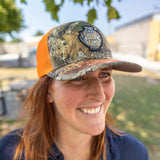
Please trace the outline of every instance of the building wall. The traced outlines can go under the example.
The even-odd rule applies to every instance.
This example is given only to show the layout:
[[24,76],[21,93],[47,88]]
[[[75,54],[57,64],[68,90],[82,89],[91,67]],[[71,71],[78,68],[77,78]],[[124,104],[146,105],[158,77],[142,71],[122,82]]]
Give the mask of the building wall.
[[111,47],[116,48],[116,50],[125,54],[129,54],[138,55],[145,57],[147,57],[147,48],[149,37],[150,22],[149,19],[145,19],[147,20],[141,22],[129,25],[122,28],[120,28],[115,32],[114,37],[114,46]]
[[150,31],[148,44],[147,57],[148,59],[153,60],[160,60],[160,16],[159,19],[153,19],[150,23]]
[[126,54],[138,55],[143,57],[149,59],[149,60],[160,61],[160,13],[156,14],[153,15],[153,14],[127,24],[123,26],[118,28],[112,36],[107,37],[108,40],[111,46],[112,51],[121,53]]
[[5,54],[17,54],[23,56],[23,57],[28,56],[29,50],[30,49],[28,43],[22,42],[18,42],[20,43],[0,43],[0,55]]

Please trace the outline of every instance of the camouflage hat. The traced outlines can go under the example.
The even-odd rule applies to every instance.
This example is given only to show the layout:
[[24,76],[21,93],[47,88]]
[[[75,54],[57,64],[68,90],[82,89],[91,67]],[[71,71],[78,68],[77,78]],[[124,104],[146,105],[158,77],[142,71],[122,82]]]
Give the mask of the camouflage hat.
[[60,80],[67,80],[76,78],[85,74],[88,72],[94,71],[98,69],[103,68],[111,65],[112,69],[129,72],[138,72],[142,70],[141,66],[137,64],[125,61],[115,60],[112,58],[112,54],[108,43],[106,39],[99,29],[93,25],[87,22],[81,21],[76,21],[74,22],[68,23],[57,27],[51,30],[45,35],[42,38],[38,45],[37,52],[37,70],[39,78],[47,74],[49,77]]

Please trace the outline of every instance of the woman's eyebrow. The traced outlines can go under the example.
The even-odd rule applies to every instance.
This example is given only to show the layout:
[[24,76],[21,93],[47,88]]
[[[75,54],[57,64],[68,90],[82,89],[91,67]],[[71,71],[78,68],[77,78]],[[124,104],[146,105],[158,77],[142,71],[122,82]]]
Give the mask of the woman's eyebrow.
[[111,71],[113,69],[109,68],[102,68],[101,71]]

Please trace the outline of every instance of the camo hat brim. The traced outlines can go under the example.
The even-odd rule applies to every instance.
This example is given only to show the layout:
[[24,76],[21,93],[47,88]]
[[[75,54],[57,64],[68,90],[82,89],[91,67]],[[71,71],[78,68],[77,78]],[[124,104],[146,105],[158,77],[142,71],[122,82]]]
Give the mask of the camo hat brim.
[[52,78],[60,80],[67,80],[76,78],[85,74],[92,71],[109,66],[113,69],[122,71],[131,72],[138,72],[142,70],[141,66],[137,64],[129,62],[117,60],[113,60],[110,47],[105,37],[97,27],[87,22],[81,21],[77,21],[75,22],[71,22],[57,27],[51,30],[45,35],[43,37],[39,43],[37,50],[37,70],[39,78],[45,75],[47,75]]
[[48,73],[47,75],[52,78],[59,80],[69,80],[74,79],[78,77],[82,76],[88,73],[89,72],[95,71],[95,70],[107,67],[110,67],[111,69],[123,71],[128,72],[136,72],[141,70],[141,67],[138,65],[134,63],[121,61],[110,59],[103,59],[99,60],[92,60],[82,61],[74,63],[68,65],[53,71]]

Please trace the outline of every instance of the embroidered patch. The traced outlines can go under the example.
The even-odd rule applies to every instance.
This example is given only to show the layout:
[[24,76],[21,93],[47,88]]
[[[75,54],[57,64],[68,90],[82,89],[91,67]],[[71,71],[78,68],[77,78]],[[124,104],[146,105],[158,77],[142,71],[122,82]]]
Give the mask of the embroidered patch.
[[100,50],[100,49],[102,45],[102,37],[98,31],[94,30],[94,28],[92,27],[85,27],[87,26],[83,27],[83,30],[79,32],[79,36],[78,37],[81,42],[86,46],[88,47],[90,51],[96,51]]

